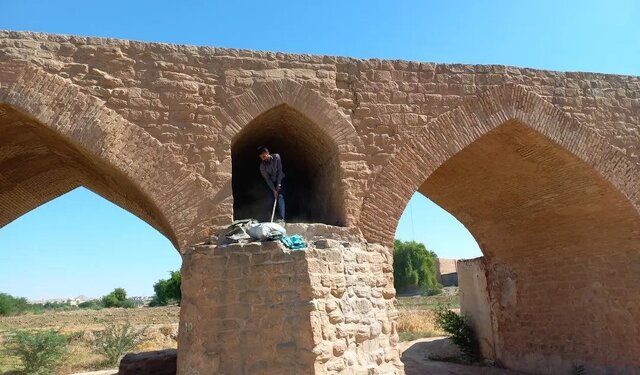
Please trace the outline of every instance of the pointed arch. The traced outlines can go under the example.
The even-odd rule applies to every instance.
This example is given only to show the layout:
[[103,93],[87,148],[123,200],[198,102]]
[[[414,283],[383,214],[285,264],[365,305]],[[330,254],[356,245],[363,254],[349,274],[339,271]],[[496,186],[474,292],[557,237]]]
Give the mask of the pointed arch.
[[436,169],[475,141],[502,125],[511,121],[520,123],[554,142],[592,168],[627,198],[636,211],[640,211],[640,173],[633,163],[595,131],[585,126],[555,106],[519,85],[510,84],[488,90],[451,111],[443,114],[427,125],[406,136],[394,157],[383,169],[372,184],[376,188],[371,190],[364,202],[358,224],[369,241],[387,244],[392,243],[396,226],[404,208],[411,197]]
[[[34,208],[80,185],[85,186],[143,219],[166,236],[179,249],[199,239],[197,224],[194,219],[202,193],[206,186],[173,155],[170,149],[151,136],[143,129],[129,122],[113,110],[107,108],[102,100],[84,93],[69,80],[47,73],[25,62],[0,61],[0,125],[4,127],[3,135],[11,133],[13,137],[4,135],[0,146],[5,146],[0,155],[0,184],[0,206],[3,210],[0,220],[0,227]],[[41,155],[34,155],[28,142],[36,142]],[[40,163],[42,168],[29,168],[31,160]]]
[[349,118],[343,114],[337,106],[316,92],[305,87],[301,84],[292,80],[283,79],[260,83],[247,92],[231,98],[221,110],[221,117],[224,125],[220,134],[228,143],[230,149],[237,148],[237,141],[242,137],[246,129],[268,117],[284,115],[288,118],[297,117],[295,121],[289,123],[286,127],[290,130],[295,128],[304,130],[316,135],[320,143],[327,146],[327,151],[333,154],[329,162],[337,164],[337,175],[328,179],[336,183],[325,189],[335,189],[339,202],[333,202],[330,216],[320,215],[322,217],[332,217],[322,222],[350,225],[353,221],[354,210],[347,208],[356,204],[348,193],[349,189],[348,183],[343,177],[348,166],[343,158],[343,152],[348,151],[361,144],[361,140]]
[[282,105],[286,105],[303,114],[325,131],[338,147],[350,144],[357,144],[360,140],[355,128],[347,117],[341,113],[337,105],[331,103],[321,95],[292,80],[284,79],[260,83],[250,90],[229,100],[222,110],[223,116],[226,120],[226,124],[221,134],[230,141],[248,124],[255,118],[273,108]]

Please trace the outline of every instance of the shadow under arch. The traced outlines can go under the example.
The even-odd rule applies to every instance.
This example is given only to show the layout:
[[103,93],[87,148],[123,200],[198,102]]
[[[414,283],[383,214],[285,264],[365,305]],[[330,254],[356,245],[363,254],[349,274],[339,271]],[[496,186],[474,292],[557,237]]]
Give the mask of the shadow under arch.
[[232,140],[232,186],[234,201],[234,219],[256,218],[265,221],[270,219],[270,209],[273,199],[259,171],[260,160],[256,151],[258,146],[263,145],[267,146],[271,152],[280,154],[283,162],[285,194],[287,213],[287,221],[323,223],[333,225],[344,225],[343,191],[341,186],[339,154],[337,146],[327,134],[307,117],[286,104],[282,104],[273,108],[258,116],[243,128]]
[[[386,244],[394,237],[385,228],[395,229],[397,220],[411,195],[416,190],[452,214],[470,230],[485,256],[485,269],[490,317],[487,322],[492,355],[509,368],[526,371],[545,372],[567,368],[576,361],[597,367],[614,363],[622,369],[640,368],[640,361],[634,353],[640,352],[640,311],[637,307],[640,291],[625,285],[635,285],[640,278],[640,220],[637,188],[638,172],[635,166],[600,137],[540,98],[516,86],[494,89],[442,116],[406,141],[378,178],[361,216],[361,227],[370,241]],[[391,195],[378,196],[377,191],[394,191]]]

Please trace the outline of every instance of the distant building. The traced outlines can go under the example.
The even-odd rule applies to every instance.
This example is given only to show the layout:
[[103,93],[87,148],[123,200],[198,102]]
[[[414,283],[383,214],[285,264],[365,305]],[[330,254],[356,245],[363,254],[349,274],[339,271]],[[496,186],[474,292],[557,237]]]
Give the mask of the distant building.
[[64,304],[68,304],[72,306],[76,306],[83,302],[93,300],[96,298],[92,298],[82,295],[72,298],[56,298],[36,300],[28,300],[27,302],[30,304],[42,304],[51,303]]
[[456,259],[437,258],[437,276],[438,282],[445,286],[458,286],[457,261]]

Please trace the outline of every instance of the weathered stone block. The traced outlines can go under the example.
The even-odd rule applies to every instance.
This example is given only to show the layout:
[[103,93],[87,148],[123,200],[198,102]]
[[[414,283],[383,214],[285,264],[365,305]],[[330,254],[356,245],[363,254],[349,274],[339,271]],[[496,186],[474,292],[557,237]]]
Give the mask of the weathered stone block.
[[165,350],[139,353],[130,353],[124,356],[120,362],[118,375],[175,375],[177,372],[177,350],[173,349],[169,349]]

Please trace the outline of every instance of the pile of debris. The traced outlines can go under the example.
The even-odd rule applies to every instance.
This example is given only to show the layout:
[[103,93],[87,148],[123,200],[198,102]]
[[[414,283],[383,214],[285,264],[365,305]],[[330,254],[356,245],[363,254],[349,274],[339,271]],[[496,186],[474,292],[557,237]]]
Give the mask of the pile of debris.
[[302,250],[307,247],[306,243],[300,235],[287,236],[286,230],[282,225],[272,222],[259,222],[253,219],[247,219],[245,220],[236,220],[226,229],[222,235],[218,237],[218,245],[225,245],[233,243],[245,243],[259,241],[281,241],[287,248],[295,250]]

